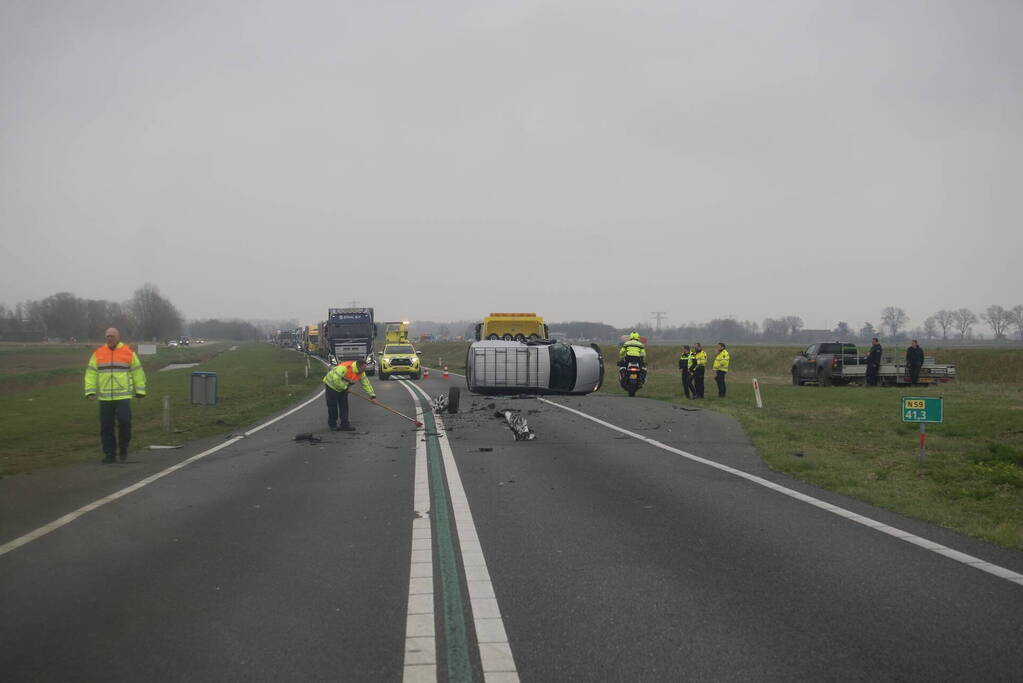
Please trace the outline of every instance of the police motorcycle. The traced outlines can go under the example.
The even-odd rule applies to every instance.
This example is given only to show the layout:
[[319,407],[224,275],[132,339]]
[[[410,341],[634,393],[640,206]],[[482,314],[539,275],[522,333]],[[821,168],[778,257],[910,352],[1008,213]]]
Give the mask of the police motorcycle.
[[645,367],[641,365],[638,359],[625,359],[619,367],[619,378],[620,386],[627,392],[630,397],[634,397],[637,391],[642,387],[645,382],[647,371]]

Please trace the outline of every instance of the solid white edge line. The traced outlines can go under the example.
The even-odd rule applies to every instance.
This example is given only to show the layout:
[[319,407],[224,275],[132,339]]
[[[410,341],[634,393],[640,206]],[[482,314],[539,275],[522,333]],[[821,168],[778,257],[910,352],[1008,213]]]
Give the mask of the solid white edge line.
[[740,470],[703,458],[617,426],[583,412],[538,396],[539,401],[578,415],[613,430],[688,459],[737,476],[785,495],[880,532],[998,577],[1023,586],[1023,575],[1006,568],[999,566],[916,535],[896,528],[778,484]]
[[[433,546],[430,507],[430,490],[425,438],[421,438],[426,426],[415,429],[415,468],[411,558],[410,563],[408,599],[402,679],[404,683],[436,683],[438,659],[436,649],[435,618],[436,602],[433,579]],[[417,420],[422,423],[423,411],[414,393],[406,386],[414,401]],[[422,553],[428,551],[428,561],[422,562]]]
[[[169,467],[136,483],[86,505],[26,534],[0,546],[0,556],[39,538],[68,524],[85,514],[115,500],[133,492],[198,460],[214,453],[241,440],[244,436],[235,436],[220,444]],[[243,434],[248,436],[302,409],[322,397],[324,392],[321,390],[317,395],[283,414]]]
[[[469,605],[475,629],[477,646],[485,681],[505,683],[517,682],[519,678],[494,589],[486,564],[471,511],[446,434],[446,430],[440,416],[434,411],[434,418],[459,542],[460,560],[464,570],[469,594]],[[410,385],[424,397],[429,398],[423,389],[409,382],[401,381],[411,393]],[[419,398],[413,395],[417,405],[419,411]]]

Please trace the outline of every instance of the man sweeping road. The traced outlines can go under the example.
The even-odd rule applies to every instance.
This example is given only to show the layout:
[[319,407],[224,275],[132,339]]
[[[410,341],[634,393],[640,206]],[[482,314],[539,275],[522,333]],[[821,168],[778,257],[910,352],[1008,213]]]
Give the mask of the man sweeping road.
[[364,363],[357,361],[345,361],[331,368],[323,379],[328,413],[328,424],[331,431],[355,431],[349,420],[348,389],[354,382],[359,382],[373,402],[376,398],[375,392],[365,373]]

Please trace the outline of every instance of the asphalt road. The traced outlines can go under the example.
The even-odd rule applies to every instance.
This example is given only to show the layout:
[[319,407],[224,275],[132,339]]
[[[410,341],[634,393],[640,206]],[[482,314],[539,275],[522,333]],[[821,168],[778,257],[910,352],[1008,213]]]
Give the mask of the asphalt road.
[[[491,399],[464,395],[459,412],[417,433],[409,422],[352,398],[354,434],[327,432],[322,400],[0,556],[0,670],[4,681],[394,680],[467,679],[546,681],[802,680],[1020,680],[1023,667],[1023,587],[729,473],[666,451],[536,399]],[[1023,572],[1021,555],[797,483],[764,468],[734,421],[710,411],[691,411],[640,398],[590,396],[552,400],[673,447],[758,476],[1017,572]],[[127,465],[88,465],[0,480],[0,545],[221,442],[208,439],[181,450],[138,454]],[[373,381],[382,401],[410,415],[417,409],[405,383]],[[538,438],[517,442],[498,411],[517,410]],[[435,397],[461,379],[435,376],[416,384]],[[294,434],[313,431],[324,438],[320,444],[293,441]],[[415,504],[417,484],[433,501]]]

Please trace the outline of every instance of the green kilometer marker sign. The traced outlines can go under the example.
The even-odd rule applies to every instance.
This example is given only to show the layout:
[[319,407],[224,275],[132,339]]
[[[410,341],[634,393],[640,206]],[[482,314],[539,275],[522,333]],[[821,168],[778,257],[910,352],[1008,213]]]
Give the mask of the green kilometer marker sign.
[[902,397],[902,421],[906,423],[943,423],[943,397]]

